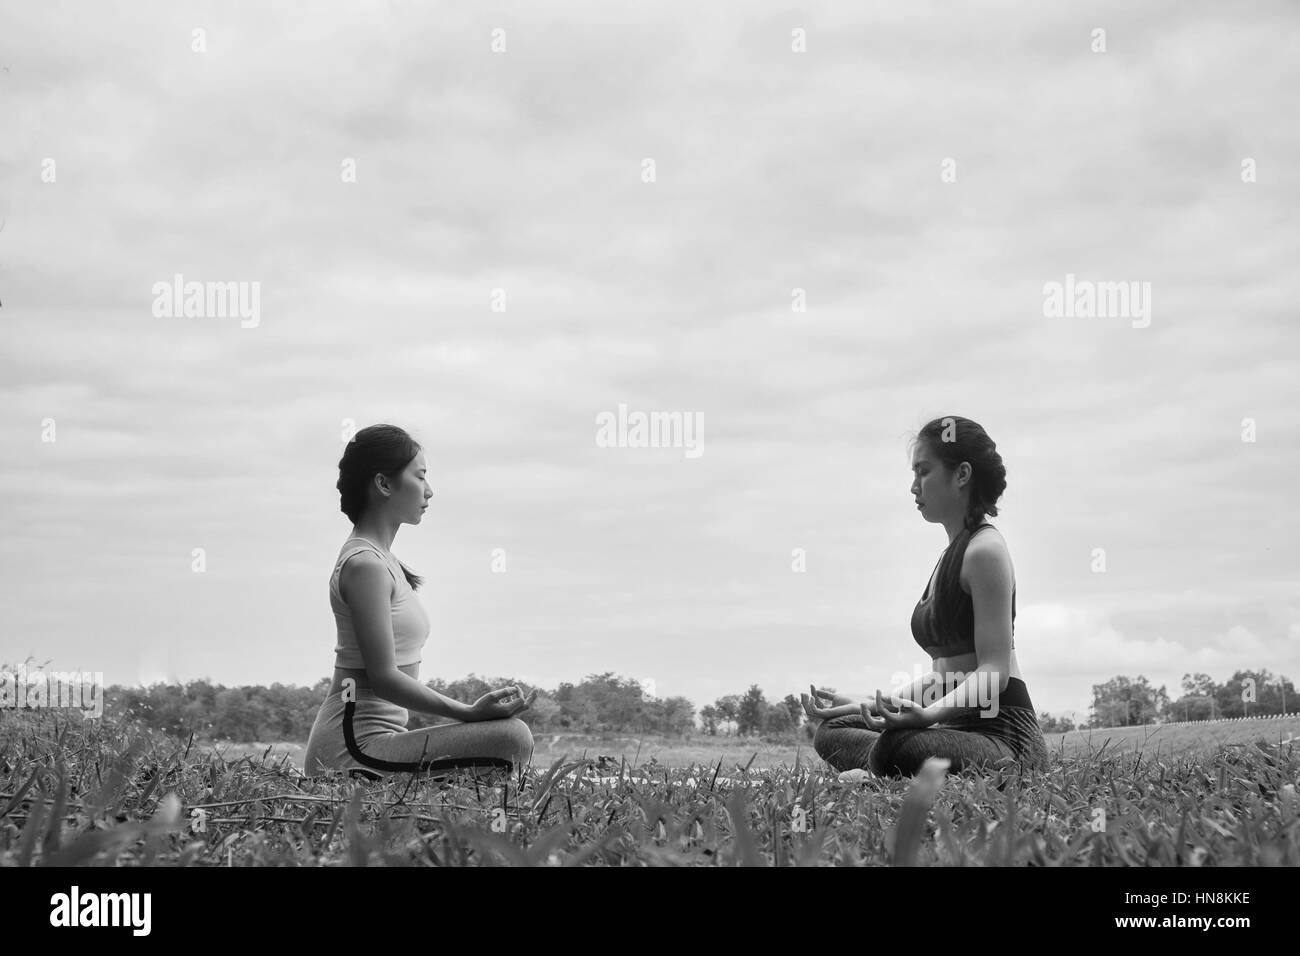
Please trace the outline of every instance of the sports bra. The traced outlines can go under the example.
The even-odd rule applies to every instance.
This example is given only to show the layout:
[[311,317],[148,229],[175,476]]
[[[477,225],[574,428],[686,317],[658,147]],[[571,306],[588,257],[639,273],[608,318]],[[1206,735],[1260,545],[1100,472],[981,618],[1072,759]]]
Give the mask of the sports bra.
[[[960,587],[960,573],[965,552],[970,538],[993,525],[985,523],[971,531],[964,529],[941,556],[923,595],[915,607],[911,619],[911,628],[914,639],[926,654],[933,658],[956,656],[975,652],[973,598]],[[1012,599],[1012,646],[1014,650],[1015,589],[1013,584]]]
[[394,578],[395,586],[391,601],[391,616],[394,645],[395,665],[399,667],[419,663],[429,632],[429,620],[419,600],[396,559],[383,553],[377,546],[363,538],[350,538],[349,541],[365,542],[349,548],[341,555],[330,577],[329,584],[330,602],[337,624],[336,667],[358,669],[365,668],[354,630],[351,610],[341,595],[339,581],[342,568],[348,559],[359,552],[368,550],[380,555]]

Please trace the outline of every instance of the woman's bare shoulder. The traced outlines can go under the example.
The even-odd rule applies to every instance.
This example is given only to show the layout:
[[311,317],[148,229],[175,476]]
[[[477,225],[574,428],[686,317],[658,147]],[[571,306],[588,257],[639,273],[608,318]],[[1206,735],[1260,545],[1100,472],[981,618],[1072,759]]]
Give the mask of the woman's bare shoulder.
[[[347,601],[347,588],[359,583],[364,586],[373,585],[377,587],[381,585],[388,585],[391,591],[391,579],[386,562],[372,550],[360,550],[347,558],[339,572],[339,591]],[[340,552],[341,559],[344,552]]]
[[[998,528],[991,528],[971,538],[964,554],[959,579],[962,590],[970,593],[969,572],[971,567],[980,565],[988,560],[1005,565],[1007,569],[1012,570],[1013,580],[1014,574],[1008,547]],[[973,555],[977,560],[971,561]]]
[[969,539],[966,554],[973,552],[978,553],[985,550],[1007,552],[1007,544],[1000,530],[991,526],[987,530],[983,531]]

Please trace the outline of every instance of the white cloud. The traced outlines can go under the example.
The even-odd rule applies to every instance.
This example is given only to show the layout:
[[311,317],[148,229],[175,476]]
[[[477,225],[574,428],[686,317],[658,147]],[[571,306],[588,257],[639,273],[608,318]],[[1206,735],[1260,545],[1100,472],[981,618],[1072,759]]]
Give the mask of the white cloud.
[[1125,635],[1111,624],[1108,613],[1055,604],[1032,604],[1018,609],[1016,625],[1018,660],[1038,710],[1073,710],[1086,715],[1092,685],[1122,674],[1133,678],[1144,674],[1155,688],[1164,685],[1171,699],[1181,696],[1181,675],[1202,672],[1221,682],[1237,670],[1263,668],[1289,676],[1300,671],[1300,647],[1288,636],[1278,633],[1270,641],[1238,623],[1203,640],[1194,634],[1182,641],[1160,637],[1142,638]]

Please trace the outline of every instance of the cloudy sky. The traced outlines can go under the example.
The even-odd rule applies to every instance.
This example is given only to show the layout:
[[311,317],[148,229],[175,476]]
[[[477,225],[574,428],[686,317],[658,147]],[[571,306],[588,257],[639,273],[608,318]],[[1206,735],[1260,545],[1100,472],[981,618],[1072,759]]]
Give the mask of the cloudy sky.
[[[609,669],[702,704],[757,682],[771,698],[822,683],[863,694],[926,662],[909,633],[909,614],[948,539],[913,508],[907,441],[926,420],[956,413],[984,424],[1006,461],[1009,484],[998,519],[1016,568],[1018,661],[1038,709],[1085,712],[1093,682],[1138,672],[1175,692],[1182,673],[1264,667],[1300,680],[1297,356],[1300,10],[1279,1],[1240,10],[1207,3],[982,4],[694,3],[138,3],[112,8],[57,2],[6,5],[0,15],[0,486],[2,509],[0,662],[102,671],[110,684],[206,677],[225,683],[314,682],[331,671],[334,628],[325,588],[348,523],[334,488],[346,421],[403,425],[426,447],[435,498],[422,524],[401,529],[393,550],[430,582],[420,593],[433,624],[421,676],[512,675],[548,686]],[[702,415],[704,451],[598,447],[595,420],[618,406]],[[258,284],[257,323],[232,315],[156,316],[153,285],[183,280]],[[1044,314],[1044,286],[1076,281],[1151,283],[1148,317]]]

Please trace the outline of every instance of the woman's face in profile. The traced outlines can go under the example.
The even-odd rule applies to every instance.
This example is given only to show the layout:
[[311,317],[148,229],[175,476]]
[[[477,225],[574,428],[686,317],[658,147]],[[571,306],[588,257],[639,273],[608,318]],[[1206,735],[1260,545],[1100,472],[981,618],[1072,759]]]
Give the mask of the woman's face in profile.
[[943,515],[951,509],[954,495],[950,474],[944,465],[930,456],[928,450],[922,445],[917,448],[913,458],[913,469],[914,479],[911,490],[917,509],[925,520],[932,522],[941,522]]
[[395,510],[400,520],[407,523],[418,524],[422,519],[427,502],[433,493],[427,479],[427,468],[423,451],[419,451],[403,470],[397,487],[390,500],[391,507]]

